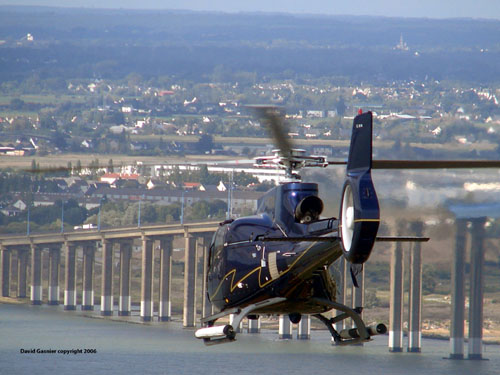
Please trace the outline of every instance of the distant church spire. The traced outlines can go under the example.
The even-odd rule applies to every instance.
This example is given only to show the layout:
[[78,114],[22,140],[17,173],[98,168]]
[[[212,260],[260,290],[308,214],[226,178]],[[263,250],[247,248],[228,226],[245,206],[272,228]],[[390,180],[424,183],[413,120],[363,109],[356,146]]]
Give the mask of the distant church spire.
[[395,48],[395,49],[403,51],[408,51],[409,49],[408,45],[407,44],[403,39],[403,36],[401,32],[400,37],[399,45],[398,43]]

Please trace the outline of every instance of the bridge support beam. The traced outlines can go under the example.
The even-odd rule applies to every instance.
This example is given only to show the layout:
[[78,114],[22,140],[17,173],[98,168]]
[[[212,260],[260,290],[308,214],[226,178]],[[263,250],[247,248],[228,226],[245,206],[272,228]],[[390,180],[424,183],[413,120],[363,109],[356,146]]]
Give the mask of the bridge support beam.
[[114,307],[113,300],[113,242],[106,240],[102,240],[102,272],[101,295],[101,316],[112,316]]
[[261,318],[259,317],[256,319],[248,319],[248,333],[252,334],[256,334],[260,333],[261,329]]
[[297,332],[297,339],[302,340],[309,340],[311,336],[311,320],[310,315],[303,315],[300,322],[299,321]]
[[279,339],[292,339],[292,325],[290,319],[288,315],[280,315],[279,318]]
[[0,278],[1,286],[1,295],[4,297],[10,297],[10,289],[11,259],[11,255],[10,250],[3,246],[0,251],[1,253],[1,269],[0,267],[1,274]]
[[67,241],[65,245],[66,250],[65,267],[65,280],[64,303],[64,310],[76,310],[76,245]]
[[81,309],[85,311],[89,311],[94,310],[94,287],[93,283],[94,277],[95,247],[95,243],[84,244],[83,249],[83,283],[82,300],[82,304]]
[[59,275],[60,261],[60,248],[53,247],[49,249],[49,275],[48,298],[48,305],[59,305],[60,301]]
[[202,290],[201,297],[202,295],[202,317],[206,317],[212,315],[212,307],[211,303],[208,298],[207,287],[208,260],[209,255],[209,251],[210,239],[208,236],[203,236],[201,246],[203,267]]
[[[414,242],[410,252],[410,278],[409,301],[409,311],[408,344],[407,352],[420,353],[421,351],[421,307],[422,285],[422,272],[421,249],[421,242]],[[422,237],[423,226],[423,222],[413,222],[411,225],[413,234],[418,237]]]
[[195,237],[186,232],[184,237],[185,241],[184,288],[183,324],[184,327],[196,327],[196,290],[197,268],[196,256],[197,252],[197,242]]
[[357,282],[359,287],[352,286],[352,308],[363,307],[364,305],[364,283],[365,269],[365,265],[362,270],[356,277]]
[[131,278],[130,280],[131,272],[131,266],[132,246],[132,242],[126,241],[128,242],[120,242],[120,286],[119,305],[118,316],[129,316],[131,313],[131,299],[130,292]]
[[[356,277],[357,282],[359,287],[352,286],[352,290],[351,292],[352,296],[351,300],[352,308],[354,309],[359,307],[364,308],[364,283],[365,269],[366,265],[365,264],[361,271]],[[351,323],[353,328],[357,326],[351,318]],[[357,346],[362,346],[365,344],[361,343],[355,344]],[[363,316],[362,311],[360,316]]]
[[18,271],[17,294],[17,298],[26,298],[27,296],[26,292],[27,282],[27,269],[29,253],[25,248],[17,248],[18,266]]
[[403,334],[402,328],[403,298],[403,253],[401,243],[397,242],[391,257],[391,265],[390,304],[389,343],[389,352],[402,352]]
[[[337,302],[342,304],[346,304],[347,296],[347,263],[343,255],[338,262],[338,267]],[[345,327],[345,319],[335,323],[335,328],[338,332],[342,331]],[[336,311],[338,315],[342,312]]]
[[159,303],[158,320],[163,322],[171,320],[171,274],[172,258],[173,236],[169,236],[161,239],[160,242],[160,267],[159,294],[160,296]]
[[31,245],[31,288],[30,299],[32,305],[42,305],[42,292],[41,271],[42,267],[41,258],[42,248],[35,245]]
[[484,227],[486,218],[478,218],[470,221],[472,222],[471,245],[471,261],[470,282],[469,329],[468,352],[468,359],[474,360],[478,360],[482,359],[483,317],[483,303],[484,281]]
[[452,289],[451,294],[452,312],[450,332],[450,359],[464,359],[464,333],[465,305],[465,257],[466,241],[467,221],[462,219],[457,219],[455,224],[456,228],[455,245],[455,250],[453,254],[452,279]]
[[142,261],[141,284],[141,309],[140,313],[141,321],[147,322],[152,320],[153,312],[152,286],[153,284],[153,241],[146,237],[142,237]]

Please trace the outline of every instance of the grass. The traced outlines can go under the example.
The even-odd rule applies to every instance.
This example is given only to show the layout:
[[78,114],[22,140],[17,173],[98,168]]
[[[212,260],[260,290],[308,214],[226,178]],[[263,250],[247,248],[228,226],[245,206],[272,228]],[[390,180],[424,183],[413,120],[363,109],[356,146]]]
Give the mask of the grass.
[[74,167],[79,159],[83,167],[88,166],[93,160],[98,159],[101,166],[106,167],[110,158],[112,159],[115,167],[125,164],[133,163],[139,160],[146,164],[173,162],[186,161],[186,158],[164,157],[153,157],[135,156],[108,154],[105,155],[101,154],[57,154],[40,157],[38,156],[0,156],[0,169],[8,168],[21,169],[27,169],[31,168],[31,163],[34,158],[41,167],[49,167],[61,166],[66,167],[68,162],[71,162]]
[[20,116],[31,117],[35,117],[39,114],[37,112],[31,111],[19,111],[11,110],[1,111],[0,109],[0,117],[16,117]]
[[16,96],[10,95],[0,96],[0,105],[8,105],[12,99],[20,99],[27,103],[39,104],[52,105],[60,104],[65,102],[84,103],[87,101],[87,97],[79,95],[65,95],[43,94],[37,95],[22,95]]

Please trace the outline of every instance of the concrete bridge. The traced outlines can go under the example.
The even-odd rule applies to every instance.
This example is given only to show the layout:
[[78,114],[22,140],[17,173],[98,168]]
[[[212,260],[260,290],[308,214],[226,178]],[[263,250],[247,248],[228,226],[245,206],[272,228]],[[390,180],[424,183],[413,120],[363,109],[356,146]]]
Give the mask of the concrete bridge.
[[[26,298],[28,268],[30,268],[30,302],[35,305],[42,304],[42,253],[48,254],[48,305],[60,305],[60,277],[61,259],[64,258],[64,310],[76,310],[77,306],[77,254],[81,250],[82,266],[81,310],[94,310],[94,286],[96,254],[102,259],[100,314],[106,316],[114,315],[113,263],[115,249],[119,250],[119,292],[118,315],[127,316],[131,314],[131,274],[132,242],[139,240],[141,244],[141,297],[140,320],[151,321],[155,315],[154,310],[153,284],[157,283],[158,297],[158,321],[167,321],[171,319],[171,283],[173,240],[180,237],[184,239],[184,278],[183,327],[196,327],[196,298],[202,298],[202,316],[210,315],[212,308],[206,297],[206,287],[203,281],[201,291],[197,291],[197,258],[202,257],[204,277],[207,271],[208,247],[213,234],[219,226],[218,222],[197,223],[117,228],[94,230],[86,230],[63,233],[0,236],[1,265],[0,270],[0,288],[2,297],[10,297],[12,272],[11,265],[15,259],[17,270],[17,297]],[[485,217],[462,209],[456,214],[456,247],[453,253],[452,274],[452,323],[450,333],[450,359],[464,359],[465,288],[464,275],[466,237],[469,232],[471,237],[471,263],[469,327],[469,360],[482,358],[484,230]],[[389,352],[399,352],[403,351],[403,287],[404,273],[403,250],[401,243],[397,243],[392,252],[391,266]],[[422,264],[420,243],[416,243],[409,249],[410,269],[408,331],[408,352],[417,352],[421,351]],[[364,273],[357,277],[361,288],[353,288],[348,302],[347,284],[350,278],[346,261],[340,260],[338,301],[353,307],[364,306]],[[292,327],[288,316],[280,316],[279,338],[292,338]],[[310,317],[304,317],[299,325],[297,337],[305,339],[310,338]],[[409,225],[416,236],[422,235],[423,227],[422,222],[414,222]],[[249,320],[248,332],[259,332],[260,320]],[[154,258],[159,258],[160,265],[159,280],[154,280]],[[408,228],[401,226],[397,231],[407,234]],[[343,322],[336,325],[338,330],[344,329]]]
[[[142,245],[141,268],[141,304],[140,317],[142,321],[151,321],[153,317],[153,276],[154,250],[159,251],[160,267],[158,317],[159,321],[168,321],[171,316],[171,281],[172,245],[175,237],[183,237],[185,242],[184,283],[184,327],[195,326],[196,254],[200,251],[206,264],[208,246],[212,236],[218,226],[219,222],[205,222],[181,225],[161,225],[77,231],[65,233],[35,234],[0,237],[1,263],[1,296],[10,296],[11,264],[14,254],[17,265],[17,298],[26,298],[28,267],[30,268],[30,299],[32,304],[37,305],[42,304],[42,253],[48,253],[48,305],[60,305],[60,295],[59,276],[61,260],[64,257],[64,310],[76,310],[77,304],[76,278],[77,272],[76,266],[77,252],[81,249],[83,257],[82,268],[82,279],[81,310],[94,310],[94,275],[96,252],[100,252],[102,263],[100,311],[103,316],[113,315],[114,304],[113,279],[113,262],[115,246],[119,249],[120,258],[119,267],[119,301],[118,314],[124,316],[131,315],[131,265],[133,241],[139,239]],[[211,308],[204,298],[203,308],[206,312]],[[204,289],[201,295],[206,296]]]

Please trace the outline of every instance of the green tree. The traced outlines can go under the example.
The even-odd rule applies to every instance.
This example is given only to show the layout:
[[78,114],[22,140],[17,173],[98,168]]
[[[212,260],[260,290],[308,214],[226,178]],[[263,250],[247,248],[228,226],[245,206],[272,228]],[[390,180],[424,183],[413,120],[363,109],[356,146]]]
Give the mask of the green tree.
[[40,124],[40,128],[43,129],[56,129],[57,127],[57,123],[54,118],[53,114],[48,112],[43,112],[39,114]]
[[207,134],[203,134],[199,139],[196,145],[196,149],[200,152],[203,153],[210,152],[214,147],[213,137],[212,136]]
[[195,202],[191,207],[191,213],[188,217],[192,220],[204,220],[208,218],[210,214],[210,204],[206,201],[202,200],[202,201]]
[[53,136],[52,140],[55,146],[61,150],[64,150],[67,146],[67,144],[66,135],[61,132],[57,131],[56,131]]
[[80,174],[82,170],[82,165],[80,160],[78,158],[75,168],[75,172],[78,174]]
[[113,160],[111,159],[109,159],[107,168],[107,172],[109,173],[113,173],[114,171]]
[[39,170],[39,166],[34,158],[31,163],[31,167],[30,171],[33,173],[37,173]]
[[347,108],[344,101],[343,97],[340,97],[336,104],[336,108],[337,114],[341,117],[343,117]]
[[32,129],[33,127],[29,119],[25,117],[18,117],[13,121],[12,126],[12,130],[16,132],[24,132]]
[[10,102],[10,108],[13,110],[21,110],[24,108],[25,104],[26,103],[22,100],[18,98],[12,98]]

